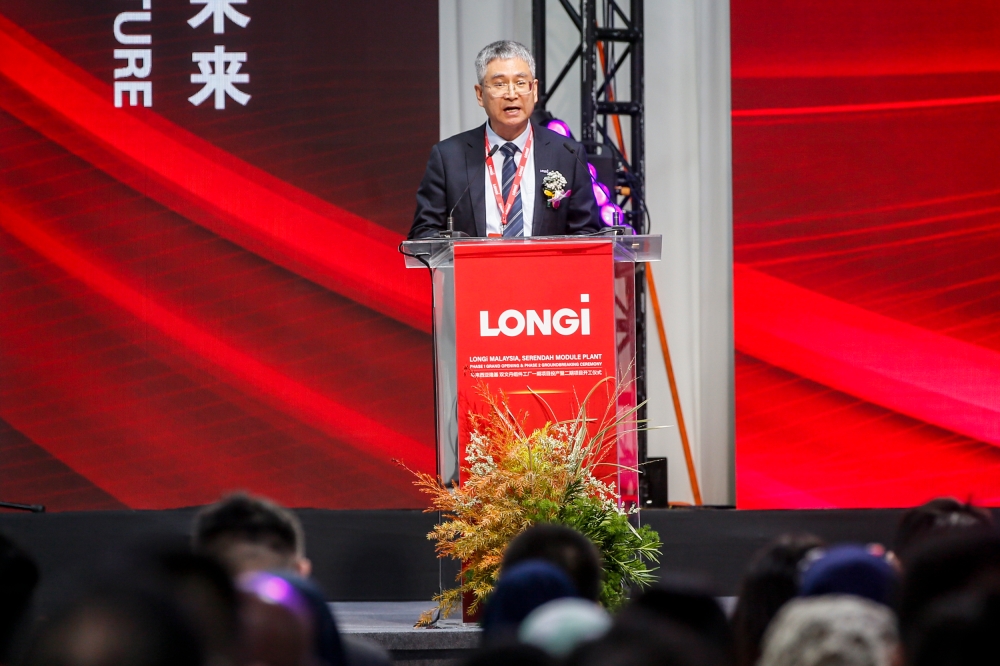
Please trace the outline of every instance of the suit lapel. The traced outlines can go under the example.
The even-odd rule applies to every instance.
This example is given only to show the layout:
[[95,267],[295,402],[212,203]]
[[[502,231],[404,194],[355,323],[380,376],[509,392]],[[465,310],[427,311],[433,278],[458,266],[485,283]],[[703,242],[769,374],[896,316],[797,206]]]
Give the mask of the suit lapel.
[[467,174],[469,189],[469,196],[473,211],[477,235],[483,237],[487,237],[485,199],[485,153],[484,148],[485,124],[478,131],[471,133],[471,137],[467,143],[466,148]]
[[546,217],[547,208],[546,204],[547,200],[542,192],[543,171],[554,169],[556,165],[553,153],[554,145],[546,133],[539,133],[536,126],[532,122],[535,140],[535,155],[534,159],[535,179],[535,198],[531,232],[533,236],[543,236],[549,233]]

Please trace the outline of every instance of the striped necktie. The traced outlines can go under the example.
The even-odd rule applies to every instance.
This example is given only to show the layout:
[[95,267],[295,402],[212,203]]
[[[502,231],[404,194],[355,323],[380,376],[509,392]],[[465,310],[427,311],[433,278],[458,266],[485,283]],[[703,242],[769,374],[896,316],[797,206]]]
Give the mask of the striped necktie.
[[[502,188],[503,202],[507,201],[517,170],[516,155],[519,151],[518,147],[512,142],[507,142],[500,149],[505,158],[502,170],[503,183]],[[514,200],[507,218],[507,223],[503,230],[503,236],[507,238],[524,237],[524,227],[521,195],[519,191]]]

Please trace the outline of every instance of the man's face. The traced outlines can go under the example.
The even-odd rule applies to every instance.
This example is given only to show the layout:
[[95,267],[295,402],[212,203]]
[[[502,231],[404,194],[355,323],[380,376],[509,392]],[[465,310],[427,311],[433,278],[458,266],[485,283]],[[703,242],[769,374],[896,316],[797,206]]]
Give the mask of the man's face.
[[[485,110],[490,120],[493,130],[508,140],[514,138],[524,130],[530,120],[537,98],[537,80],[532,79],[528,63],[520,59],[511,59],[507,60],[495,59],[487,67],[483,83],[475,86],[478,102]],[[531,89],[523,90],[526,86]],[[518,88],[523,89],[520,94]]]

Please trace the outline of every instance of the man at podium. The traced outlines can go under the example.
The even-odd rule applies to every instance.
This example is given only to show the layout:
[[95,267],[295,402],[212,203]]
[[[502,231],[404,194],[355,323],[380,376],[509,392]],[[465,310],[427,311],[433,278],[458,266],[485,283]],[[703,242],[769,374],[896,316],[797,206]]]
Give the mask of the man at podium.
[[512,238],[534,236],[577,235],[600,231],[601,227],[583,146],[530,121],[538,95],[534,60],[528,49],[513,40],[490,43],[478,54],[475,65],[479,83],[475,87],[476,96],[489,121],[482,126],[446,139],[433,146],[424,177],[417,193],[417,205],[409,239],[433,237],[451,228],[470,236]]

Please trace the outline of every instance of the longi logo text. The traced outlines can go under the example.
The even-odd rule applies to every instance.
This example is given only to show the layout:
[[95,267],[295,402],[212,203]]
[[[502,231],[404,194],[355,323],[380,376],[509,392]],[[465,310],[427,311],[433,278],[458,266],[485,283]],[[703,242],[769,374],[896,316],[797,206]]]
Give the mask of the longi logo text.
[[[496,327],[491,327],[489,311],[480,311],[480,337],[495,337],[501,334],[512,337],[524,334],[531,335],[552,335],[553,329],[558,335],[569,336],[578,332],[582,335],[590,335],[590,308],[583,308],[578,312],[569,308],[562,308],[553,313],[548,309],[542,310],[540,315],[536,310],[521,311],[512,309],[504,310],[496,320]],[[589,294],[580,294],[581,303],[589,303]]]

